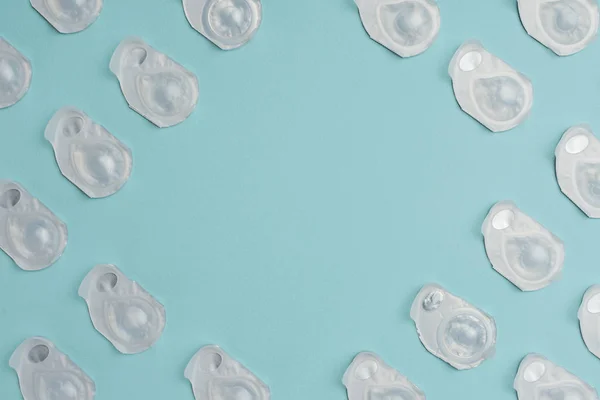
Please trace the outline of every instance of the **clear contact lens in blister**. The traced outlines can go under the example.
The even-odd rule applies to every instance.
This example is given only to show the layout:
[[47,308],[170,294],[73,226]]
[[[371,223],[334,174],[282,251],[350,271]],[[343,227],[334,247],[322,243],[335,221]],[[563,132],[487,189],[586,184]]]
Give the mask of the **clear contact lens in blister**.
[[10,43],[0,36],[0,109],[11,106],[18,102],[28,91],[31,83],[32,69],[30,61],[25,57],[14,47]]
[[224,50],[235,49],[245,44],[254,36],[262,21],[262,5],[260,0],[182,0],[185,14],[191,26],[214,44]]
[[425,395],[421,390],[404,376],[384,362],[378,355],[368,352],[362,352],[356,356],[346,371],[343,377],[343,383],[347,390],[348,400],[425,400]]
[[45,138],[52,144],[57,162],[60,170],[63,175],[91,198],[105,197],[113,194],[121,188],[127,181],[131,173],[132,165],[132,157],[130,149],[117,139],[102,126],[96,123],[80,110],[73,107],[64,107],[55,114],[47,125],[45,132]]
[[36,10],[60,33],[73,33],[81,31],[85,29],[97,19],[103,7],[103,0],[30,0],[32,7]]
[[561,56],[567,56],[579,52],[596,38],[600,19],[597,0],[518,0],[518,8],[522,23],[528,34],[542,44]]
[[427,284],[419,291],[412,305],[410,315],[415,323],[418,335],[425,348],[432,354],[459,370],[469,369],[479,366],[484,360],[493,356],[495,352],[496,334],[496,327],[494,319],[484,312],[476,308],[464,300],[450,293],[437,284]]
[[533,87],[530,80],[507,64],[502,60],[489,52],[478,42],[471,40],[466,42],[456,51],[449,65],[449,74],[452,80],[455,97],[462,110],[493,132],[501,132],[514,128],[525,120],[529,114],[533,103]]
[[529,354],[520,363],[514,382],[514,387],[520,400],[598,400],[598,396],[596,390],[571,373],[553,363],[544,357],[538,354]]
[[103,264],[94,267],[86,276],[80,285],[78,293],[87,303],[90,317],[95,328],[113,344],[116,349],[125,354],[132,354],[139,353],[148,349],[161,337],[166,321],[166,316],[164,307],[136,282],[131,280],[120,271],[115,265]]
[[92,400],[95,395],[95,384],[69,357],[56,348],[53,343],[43,337],[33,337],[24,341],[13,353],[9,361],[10,367],[14,369],[18,375],[21,392],[24,400]]
[[31,271],[45,268],[51,265],[62,255],[67,243],[67,227],[58,217],[36,198],[31,195],[24,187],[14,181],[0,180],[0,247],[22,269]]
[[134,110],[157,126],[162,128],[178,124],[187,118],[192,112],[196,106],[199,94],[198,83],[196,76],[164,54],[159,52],[138,38],[127,38],[121,42],[115,51],[110,62],[110,69],[119,80],[122,92],[129,106]]
[[600,142],[593,133],[589,125],[582,124],[571,127],[564,133],[555,150],[556,163],[555,164],[557,180],[562,192],[590,218],[600,218]]
[[482,227],[486,252],[489,260],[495,270],[523,291],[531,291],[543,288],[559,278],[563,267],[565,254],[563,242],[543,226],[523,212],[512,201],[501,201],[493,206],[484,220]]
[[597,357],[600,358],[600,285],[592,285],[585,293],[582,302],[578,311],[578,317],[580,325],[580,329],[582,337],[589,351]]
[[256,400],[270,400],[270,388],[244,366],[226,353],[219,346],[211,345],[200,349],[192,358],[185,369],[184,376],[191,382],[195,400],[226,400],[233,399]]
[[358,7],[361,20],[364,28],[372,39],[403,58],[417,55],[428,49],[437,38],[440,28],[440,12],[435,0],[355,0]]

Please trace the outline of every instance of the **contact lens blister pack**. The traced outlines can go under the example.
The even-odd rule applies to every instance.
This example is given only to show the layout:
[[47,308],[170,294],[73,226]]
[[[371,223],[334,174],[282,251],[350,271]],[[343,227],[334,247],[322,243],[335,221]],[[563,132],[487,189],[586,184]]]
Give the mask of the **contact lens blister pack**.
[[199,94],[198,81],[195,75],[164,54],[159,52],[138,38],[126,38],[119,44],[110,61],[110,69],[118,79],[125,99],[131,108],[160,128],[173,126],[185,120],[192,112],[196,106]]
[[556,148],[555,153],[556,160],[555,165],[557,181],[562,192],[590,218],[600,218],[600,142],[595,136],[588,125],[583,124],[571,127],[564,133]]
[[66,34],[79,32],[85,29],[97,19],[103,7],[103,0],[30,0],[32,7],[42,15],[58,32]]
[[425,395],[421,390],[404,376],[384,362],[378,355],[368,352],[362,352],[356,356],[346,371],[342,380],[347,390],[348,400],[385,400],[389,399],[408,400],[425,400]]
[[254,36],[262,21],[262,5],[260,0],[183,0],[184,11],[188,21],[193,28],[221,49],[226,50],[234,49],[244,45]]
[[439,8],[434,0],[355,0],[363,26],[372,40],[382,45],[391,51],[402,57],[411,57],[422,53],[429,48],[438,36],[441,20]]
[[531,291],[543,288],[560,277],[564,262],[564,246],[562,241],[536,221],[524,213],[512,201],[502,201],[495,204],[491,209],[483,222],[482,229],[487,256],[494,269],[520,289],[524,291]]
[[519,400],[571,400],[598,400],[598,395],[596,390],[573,374],[558,366],[539,354],[529,354],[520,363],[514,382],[514,389],[516,390]]
[[270,388],[244,366],[226,353],[219,346],[210,345],[202,348],[194,355],[186,367],[183,375],[191,382],[195,400],[226,400],[233,399],[256,400],[270,400]]
[[45,132],[45,137],[52,145],[57,163],[62,174],[77,187],[91,198],[99,198],[109,196],[118,191],[128,181],[132,167],[132,157],[130,149],[117,139],[102,126],[97,124],[79,109],[72,107],[64,107],[57,112],[48,123]]
[[589,351],[597,357],[600,358],[600,285],[592,285],[585,293],[582,302],[578,311],[578,316],[581,334],[584,341]]
[[426,349],[432,354],[459,370],[469,369],[479,366],[484,360],[494,356],[497,330],[494,319],[484,312],[476,308],[464,300],[450,293],[437,284],[427,284],[419,291],[411,307],[410,315],[415,323],[419,338]]
[[597,0],[518,0],[518,7],[521,20],[524,27],[528,34],[536,40],[553,51],[560,56],[567,56],[579,52],[596,38],[600,19]]
[[90,317],[96,330],[109,340],[118,351],[125,354],[133,354],[143,352],[152,346],[160,337],[164,329],[166,321],[166,316],[164,307],[136,282],[131,280],[120,271],[116,266],[108,264],[96,265],[86,276],[80,285],[78,293],[87,303]]
[[0,247],[21,269],[30,271],[39,270],[50,266],[62,255],[67,243],[67,226],[40,201],[34,197],[22,186],[14,181],[0,180]]
[[512,129],[524,121],[529,114],[533,103],[533,87],[531,81],[499,58],[487,51],[480,42],[472,40],[464,43],[455,53],[449,65],[449,74],[452,80],[455,97],[462,110],[493,132],[500,132]]
[[10,43],[0,36],[0,109],[11,106],[18,102],[28,91],[31,83],[32,69],[30,61],[24,56],[14,47]]
[[69,357],[56,348],[52,342],[42,337],[31,337],[20,344],[10,357],[9,366],[15,370],[18,376],[20,388],[24,400],[65,400],[69,399],[78,400],[92,400],[95,395],[95,384]]

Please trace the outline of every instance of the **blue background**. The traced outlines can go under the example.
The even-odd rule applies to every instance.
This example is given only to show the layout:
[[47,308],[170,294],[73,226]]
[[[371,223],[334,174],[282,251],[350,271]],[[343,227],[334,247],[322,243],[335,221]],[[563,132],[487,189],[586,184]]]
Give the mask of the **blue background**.
[[[59,35],[25,0],[0,1],[0,33],[33,62],[31,91],[16,105],[0,111],[0,177],[18,180],[69,225],[69,243],[63,256],[54,266],[38,272],[22,272],[4,253],[0,253],[0,399],[20,399],[17,376],[8,366],[9,355],[23,339],[37,334],[49,338],[97,382],[97,400],[193,399],[191,386],[182,374],[189,359],[203,344],[219,344],[269,385],[275,400],[345,400],[341,377],[355,353],[372,350],[423,389],[429,399],[514,399],[512,383],[519,361],[527,352],[540,352],[593,385],[600,385],[600,361],[587,351],[580,337],[576,313],[585,288],[600,281],[598,259],[600,221],[590,220],[560,192],[554,177],[554,148],[566,127],[587,121],[600,133],[598,106],[600,42],[573,56],[562,59],[529,37],[521,26],[515,0],[439,0],[443,25],[438,39],[425,54],[404,60],[367,38],[353,0],[264,0],[263,24],[250,44],[231,52],[221,51],[189,26],[179,0],[106,0],[100,18],[83,33]],[[531,117],[513,131],[493,135],[457,107],[446,70],[455,48],[472,37],[532,79],[536,96]],[[160,130],[128,108],[108,64],[115,47],[127,35],[136,35],[196,73],[200,83],[200,98],[195,112],[179,126]],[[134,159],[132,178],[116,196],[90,200],[59,173],[51,146],[42,135],[53,112],[66,105],[77,106],[132,148]],[[540,291],[524,294],[490,268],[479,227],[492,203],[508,198],[564,240],[567,252],[563,279]],[[496,356],[474,370],[458,372],[425,351],[408,316],[411,302],[421,285],[434,280],[494,316],[499,330]],[[132,356],[121,355],[93,327],[77,289],[85,274],[97,263],[114,263],[167,307],[167,326],[161,339],[148,352]]]

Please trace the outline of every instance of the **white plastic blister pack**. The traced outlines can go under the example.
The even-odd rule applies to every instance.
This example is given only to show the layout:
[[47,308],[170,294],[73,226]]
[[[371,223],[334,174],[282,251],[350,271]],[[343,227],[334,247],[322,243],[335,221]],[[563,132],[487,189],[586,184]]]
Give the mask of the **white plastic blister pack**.
[[151,347],[160,337],[165,327],[166,317],[164,307],[138,284],[128,278],[113,264],[96,265],[86,276],[80,285],[78,293],[86,301],[92,322],[96,330],[112,343],[117,350],[125,354],[134,354],[142,352]]
[[197,103],[199,92],[197,79],[195,75],[164,54],[159,52],[138,38],[127,38],[120,43],[113,55],[110,62],[110,70],[115,74],[119,81],[123,95],[131,108],[160,128],[172,126],[185,120],[193,111]]
[[240,363],[223,351],[219,346],[209,345],[200,349],[192,358],[185,369],[184,376],[191,382],[195,400],[226,400],[233,399],[256,400],[270,400],[270,391],[268,386]]
[[132,157],[130,149],[117,139],[102,126],[95,123],[83,112],[73,107],[64,107],[57,112],[48,123],[45,132],[45,138],[52,144],[59,169],[66,178],[91,198],[99,198],[111,195],[118,191],[128,180],[132,170]]
[[495,352],[496,334],[496,326],[493,318],[462,299],[450,293],[437,284],[428,284],[422,288],[415,298],[411,308],[410,315],[415,323],[419,338],[426,349],[432,354],[459,370],[469,369],[479,366],[484,360],[493,356]]
[[590,218],[600,218],[600,142],[595,136],[588,125],[578,125],[570,128],[564,133],[555,150],[556,164],[555,162],[557,180],[562,192]]
[[95,395],[95,384],[70,358],[55,347],[53,343],[43,337],[31,337],[20,344],[10,357],[9,364],[17,373],[21,392],[24,400],[92,400]]
[[11,106],[18,102],[28,91],[31,83],[32,70],[30,61],[26,58],[15,48],[3,38],[0,36],[0,109]]
[[533,103],[533,87],[530,80],[497,57],[489,52],[477,41],[466,41],[455,53],[449,65],[449,74],[452,80],[455,97],[462,110],[493,132],[500,132],[512,129],[524,121],[529,114]]
[[247,43],[254,35],[262,22],[262,9],[261,0],[183,0],[184,11],[188,21],[193,28],[221,49],[228,50],[237,48]]
[[553,51],[560,56],[567,56],[579,52],[596,38],[600,19],[597,0],[518,0],[518,7],[521,20],[524,27],[528,34],[536,40]]
[[501,201],[493,206],[484,220],[482,227],[486,252],[489,260],[495,270],[523,291],[531,291],[543,288],[560,277],[564,262],[564,247],[563,242],[540,224],[524,213],[512,201]]
[[514,382],[514,387],[520,400],[598,400],[598,396],[596,390],[571,373],[553,363],[544,357],[538,354],[529,354],[520,363]]
[[597,357],[600,358],[600,285],[593,285],[585,293],[578,312],[578,317],[580,325],[580,329],[582,337],[589,351]]
[[103,0],[30,0],[31,4],[35,10],[39,12],[58,32],[66,34],[79,32],[85,29],[97,19],[103,7]]
[[348,400],[425,400],[425,395],[421,390],[404,376],[384,362],[378,355],[368,352],[362,352],[356,356],[346,371],[342,380],[347,390]]
[[67,243],[67,229],[65,224],[43,204],[20,185],[12,181],[0,180],[0,247],[21,269],[30,271],[39,270],[50,266],[62,255]]
[[355,0],[359,10],[361,20],[364,28],[372,39],[398,55],[402,57],[410,57],[422,53],[430,47],[437,37],[440,29],[440,12],[435,0]]

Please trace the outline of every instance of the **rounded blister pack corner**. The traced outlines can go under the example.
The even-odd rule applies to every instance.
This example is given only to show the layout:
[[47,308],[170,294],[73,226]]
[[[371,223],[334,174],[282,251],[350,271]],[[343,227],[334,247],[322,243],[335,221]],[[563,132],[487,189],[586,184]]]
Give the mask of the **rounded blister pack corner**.
[[91,198],[101,198],[109,196],[120,190],[130,177],[132,168],[132,157],[131,150],[101,125],[97,124],[84,112],[74,107],[67,106],[58,110],[47,124],[44,135],[53,147],[56,161],[62,175]]
[[396,399],[425,400],[426,398],[424,393],[406,377],[384,362],[377,354],[369,352],[362,352],[357,354],[343,375],[342,382],[346,388],[348,400],[387,399]]
[[137,354],[150,348],[161,336],[166,324],[166,315],[164,306],[138,284],[127,277],[113,264],[101,264],[95,266],[84,278],[79,288],[78,293],[87,303],[89,314],[95,329],[100,333],[119,351],[124,354]]
[[7,180],[0,180],[0,247],[22,270],[33,271],[40,270],[48,267],[55,263],[62,255],[67,244],[68,233],[66,225],[49,209],[40,201],[29,193],[23,186],[16,182]]
[[435,0],[354,0],[358,8],[362,24],[371,39],[403,58],[415,56],[424,52],[431,46],[438,36],[441,24],[441,17],[439,8]]
[[0,110],[12,106],[22,99],[28,91],[31,85],[32,71],[31,62],[18,50],[10,44],[7,40],[0,36]]
[[528,35],[560,56],[568,56],[577,53],[594,41],[597,35],[600,17],[597,0],[518,0],[518,6],[519,14],[522,24]]
[[197,77],[187,69],[166,55],[153,48],[138,37],[128,37],[121,41],[111,58],[109,66],[110,70],[118,79],[122,93],[130,108],[160,128],[168,127],[181,123],[191,115],[197,104],[199,93]]
[[547,399],[559,399],[598,400],[598,395],[596,390],[588,384],[563,368],[555,364],[540,354],[531,353],[524,357],[519,366],[514,380],[513,387],[517,393],[518,400]]
[[65,354],[60,351],[51,341],[42,337],[33,337],[27,339],[18,346],[9,359],[9,366],[16,371],[23,400],[62,399],[92,400],[95,395],[95,385],[92,379]]
[[197,351],[187,365],[184,371],[184,377],[191,382],[195,400],[239,398],[257,400],[270,400],[270,390],[268,386],[242,364],[229,355],[218,346],[214,345],[208,345]]
[[103,0],[82,0],[72,1],[50,0],[30,0],[31,6],[59,32],[65,34],[76,33],[84,30],[96,21],[102,10],[103,4]]
[[495,321],[491,316],[470,304],[463,299],[452,294],[437,284],[427,284],[419,292],[415,298],[411,307],[410,316],[414,322],[420,341],[429,352],[458,370],[473,369],[495,354],[495,347],[497,331]]
[[578,311],[578,318],[580,326],[580,330],[582,338],[588,350],[597,357],[600,358],[600,285],[596,284],[588,288],[584,294],[581,304]]
[[581,210],[590,218],[600,218],[600,142],[593,133],[591,127],[586,124],[571,126],[562,136],[555,150],[555,164],[556,178],[562,193],[566,196]]
[[486,50],[478,40],[468,40],[461,45],[454,54],[449,64],[448,72],[452,80],[454,95],[461,109],[467,114],[493,132],[503,132],[514,128],[520,124],[529,116],[533,103],[533,85],[527,77],[513,68],[502,60]]
[[514,202],[505,200],[497,203],[491,208],[483,222],[481,230],[484,238],[484,245],[487,256],[493,268],[522,291],[532,291],[542,289],[560,278],[564,264],[565,251],[563,242],[543,226],[518,208]]
[[231,50],[243,46],[253,38],[262,22],[262,7],[261,0],[183,0],[183,5],[185,16],[192,27],[215,45],[223,50]]

